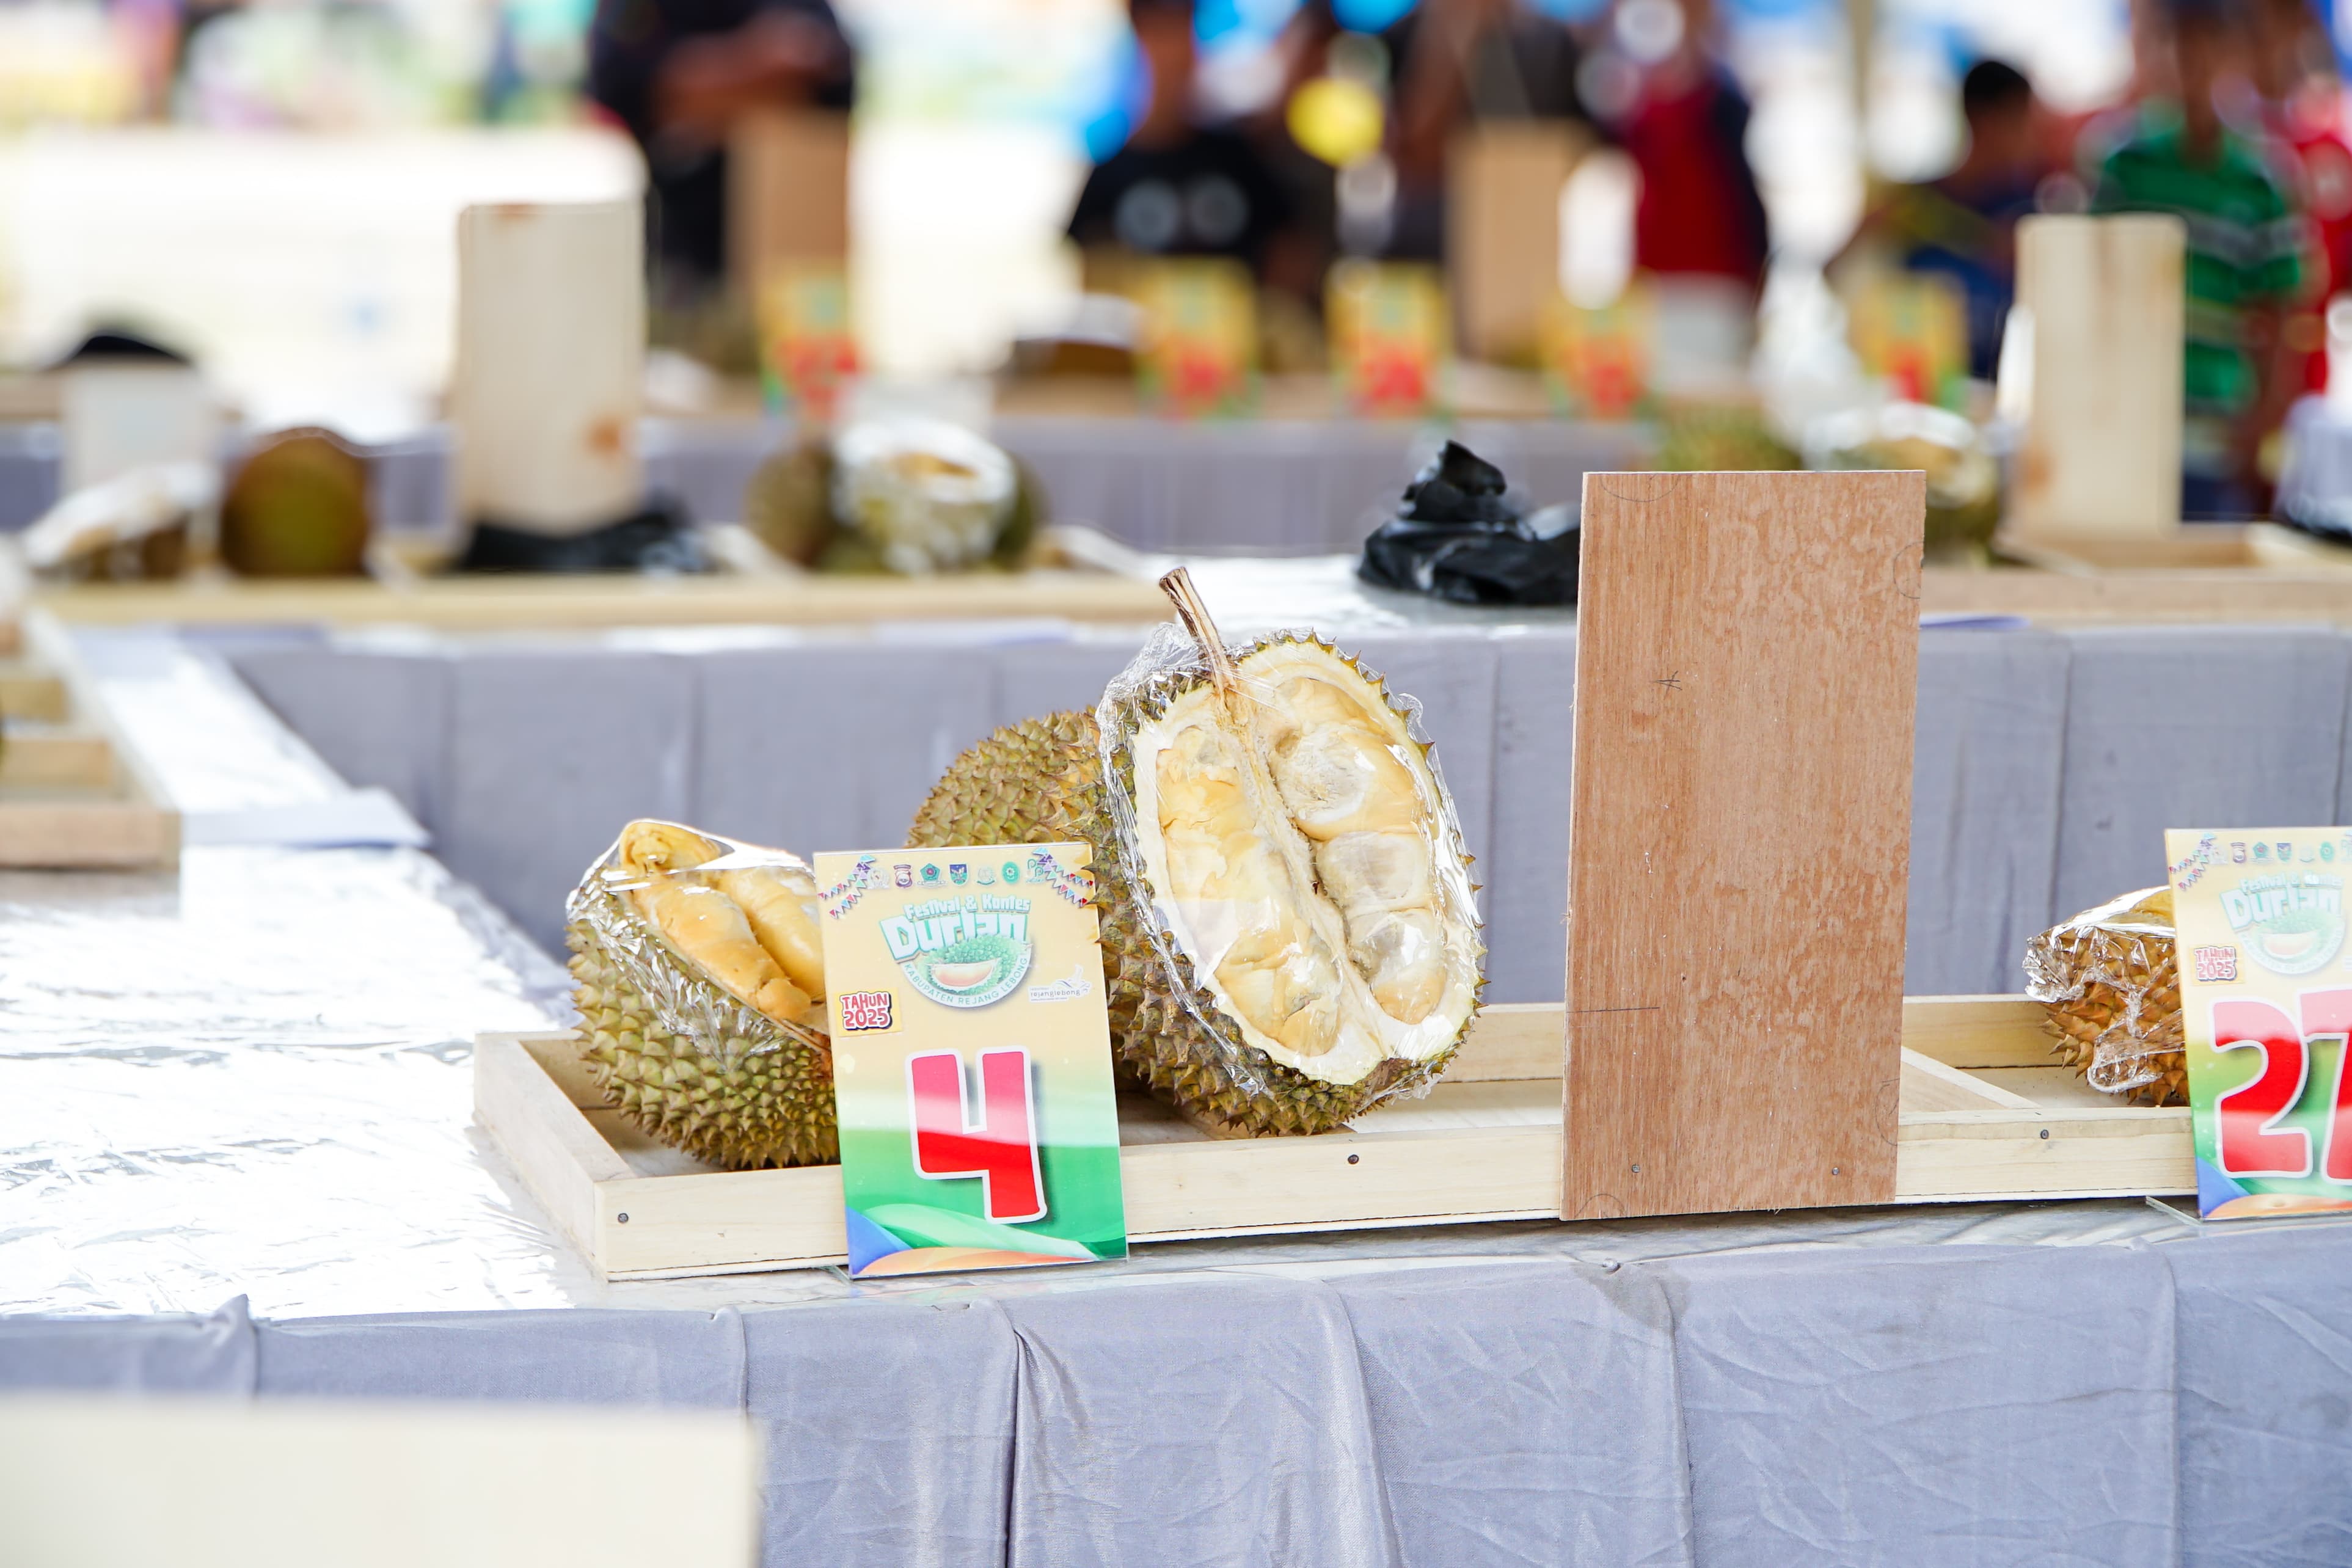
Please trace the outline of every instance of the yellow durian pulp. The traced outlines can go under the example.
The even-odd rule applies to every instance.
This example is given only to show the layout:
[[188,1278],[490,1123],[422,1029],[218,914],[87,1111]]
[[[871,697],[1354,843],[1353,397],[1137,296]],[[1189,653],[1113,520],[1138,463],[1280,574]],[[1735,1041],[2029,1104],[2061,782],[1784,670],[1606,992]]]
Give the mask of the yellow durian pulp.
[[583,1062],[606,1099],[643,1131],[716,1165],[735,1169],[825,1163],[838,1156],[815,881],[805,863],[782,852],[720,839],[672,822],[632,821],[572,896],[567,926]]
[[1460,878],[1440,873],[1461,862],[1459,846],[1437,841],[1440,788],[1402,717],[1349,662],[1318,643],[1278,642],[1252,652],[1237,662],[1247,723],[1206,683],[1182,694],[1130,743],[1138,822],[1157,830],[1139,848],[1158,907],[1246,1040],[1285,1066],[1327,1082],[1355,1083],[1386,1062],[1420,1063],[1452,1051],[1476,1003],[1481,950]]

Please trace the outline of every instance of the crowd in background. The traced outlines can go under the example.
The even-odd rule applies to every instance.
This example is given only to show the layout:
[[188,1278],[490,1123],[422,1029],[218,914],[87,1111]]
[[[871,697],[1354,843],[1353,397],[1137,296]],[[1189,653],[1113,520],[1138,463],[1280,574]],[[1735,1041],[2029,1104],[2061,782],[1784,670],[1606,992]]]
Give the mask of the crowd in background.
[[[1313,315],[1332,263],[1345,256],[1443,261],[1450,152],[1465,127],[1523,118],[1562,122],[1635,171],[1630,260],[1643,278],[1703,285],[1751,308],[1790,247],[1789,214],[1762,162],[1754,59],[1734,59],[1730,25],[1751,0],[1305,0],[1289,9],[1218,0],[1128,0],[1124,51],[1097,70],[1118,110],[1068,217],[1068,234],[1087,252],[1229,256],[1248,266],[1268,294]],[[2188,225],[2185,504],[2190,516],[2261,510],[2275,433],[2291,401],[2326,383],[2326,304],[2352,277],[2352,162],[2336,51],[2318,0],[2132,0],[2132,76],[2114,103],[2053,109],[2032,60],[1959,60],[1961,134],[1951,168],[1924,182],[1872,183],[1843,255],[1794,254],[1801,266],[1872,257],[1949,280],[1965,304],[1967,370],[1994,376],[2014,278],[2016,222],[2032,212],[2168,212]],[[877,75],[859,55],[888,5],[876,1],[699,0],[470,0],[436,11],[492,16],[478,107],[486,117],[518,69],[574,73],[588,113],[626,131],[646,155],[656,247],[672,276],[716,281],[725,270],[725,142],[738,115],[755,105],[871,106]],[[346,28],[364,7],[257,7],[216,0],[109,0],[103,10],[139,61],[129,113],[236,124],[270,88],[255,39],[314,9]],[[1271,42],[1272,83],[1238,108],[1203,37],[1243,8],[1286,17]],[[364,97],[351,82],[289,47],[312,99]],[[569,65],[534,45],[569,37]],[[1831,248],[1816,232],[1796,252]]]
[[[2326,384],[2324,305],[2352,264],[2352,155],[2335,50],[2312,0],[2146,0],[2131,100],[2105,113],[2064,118],[2047,110],[2020,70],[1996,58],[1973,62],[1961,85],[1965,154],[1944,176],[1874,191],[1849,249],[1888,252],[1901,267],[1950,277],[1965,298],[1969,371],[1992,377],[2014,283],[2016,223],[2034,211],[2175,214],[2188,229],[2183,515],[2241,516],[2264,508],[2273,440],[2294,397]],[[1322,0],[1301,7],[1284,41],[1293,82],[1332,71],[1335,59],[1370,57],[1388,110],[1380,152],[1388,217],[1368,235],[1332,221],[1335,187],[1349,176],[1304,154],[1280,113],[1220,123],[1198,114],[1191,0],[1134,0],[1131,14],[1150,74],[1149,104],[1128,143],[1095,167],[1070,225],[1081,245],[1153,253],[1234,256],[1273,288],[1312,293],[1339,249],[1394,257],[1441,259],[1447,145],[1463,124],[1492,116],[1566,118],[1629,155],[1639,175],[1632,259],[1639,275],[1733,282],[1755,298],[1770,256],[1770,228],[1748,153],[1748,103],[1724,60],[1709,0],[1632,0],[1582,30],[1505,0],[1428,0],[1368,39],[1344,31]],[[1637,65],[1623,80],[1584,68],[1595,28],[1612,27]]]

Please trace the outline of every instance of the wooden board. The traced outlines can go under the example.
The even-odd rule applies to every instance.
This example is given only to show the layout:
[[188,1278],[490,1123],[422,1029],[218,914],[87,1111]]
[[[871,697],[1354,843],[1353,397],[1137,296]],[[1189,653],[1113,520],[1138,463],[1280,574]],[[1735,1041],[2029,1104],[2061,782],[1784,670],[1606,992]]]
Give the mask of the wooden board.
[[457,343],[448,399],[455,447],[456,516],[467,523],[487,517],[553,534],[573,534],[618,521],[640,509],[646,498],[638,444],[646,337],[642,204],[634,199],[620,202],[511,204],[467,207],[459,217]]
[[1546,308],[1559,296],[1559,205],[1562,189],[1590,140],[1575,122],[1559,120],[1484,120],[1457,133],[1448,151],[1447,254],[1461,348],[1473,359],[1525,362],[1537,351]]
[[1924,486],[1920,473],[1784,474],[1588,474],[1584,492],[1570,837],[1564,1218],[1596,1218],[1880,1202],[1895,1193],[1895,1147]]
[[158,780],[106,711],[100,692],[78,664],[70,641],[52,620],[37,613],[27,621],[27,655],[0,674],[0,713],[7,719],[5,744],[0,744],[0,869],[169,869],[177,866],[181,821]]
[[[1211,1140],[1148,1099],[1121,1099],[1122,1176],[1134,1241],[1554,1218],[1559,1213],[1562,1176],[1559,1059],[1563,1009],[1550,1004],[1486,1009],[1447,1077],[1427,1099],[1376,1110],[1346,1131],[1310,1139]],[[837,1167],[725,1174],[645,1138],[605,1106],[578,1060],[575,1036],[483,1035],[476,1052],[476,1115],[565,1235],[609,1278],[652,1278],[825,1266],[844,1261],[842,1192]],[[2194,1190],[2189,1112],[2121,1107],[2053,1065],[2039,1005],[2016,997],[1912,998],[1905,1002],[1893,1202],[2170,1195]]]
[[[759,1554],[759,1436],[738,1411],[445,1400],[270,1399],[132,1392],[0,1394],[0,1508],[10,1568],[520,1568],[527,1564],[582,1568],[746,1568]],[[630,1486],[658,1507],[613,1507],[614,1458],[625,1454]]]
[[1921,609],[1924,613],[2013,614],[2048,624],[2323,622],[2352,625],[2352,549],[2269,522],[2197,525],[2147,536],[2007,532],[1995,540],[1998,550],[2032,567],[1929,568],[1923,573]]
[[62,622],[104,624],[411,624],[465,631],[715,624],[851,625],[893,621],[1028,617],[1120,623],[1150,623],[1168,618],[1168,601],[1150,583],[1102,573],[1044,570],[922,579],[818,576],[666,578],[583,576],[425,579],[403,584],[366,580],[224,580],[161,584],[91,584],[42,589],[36,601]]
[[2017,235],[2016,353],[2004,355],[2002,397],[2006,411],[2022,415],[2025,428],[2011,507],[2011,525],[2017,532],[2156,536],[2173,530],[2180,520],[2185,231],[2179,218],[2158,214],[2097,217],[2044,214],[2021,219]]
[[728,156],[730,281],[746,301],[755,298],[759,287],[777,264],[791,262],[847,262],[849,252],[849,189],[850,134],[846,114],[771,109],[741,116],[730,135]]

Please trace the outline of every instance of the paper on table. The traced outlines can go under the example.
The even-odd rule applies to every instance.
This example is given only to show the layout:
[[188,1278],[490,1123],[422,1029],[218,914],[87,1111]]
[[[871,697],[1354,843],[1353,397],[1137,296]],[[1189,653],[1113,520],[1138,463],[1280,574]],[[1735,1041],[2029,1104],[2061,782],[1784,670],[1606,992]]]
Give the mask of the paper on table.
[[415,821],[394,797],[380,787],[371,787],[318,799],[270,805],[185,813],[183,821],[183,841],[187,844],[239,845],[302,848],[386,847],[422,848],[431,843],[430,833]]

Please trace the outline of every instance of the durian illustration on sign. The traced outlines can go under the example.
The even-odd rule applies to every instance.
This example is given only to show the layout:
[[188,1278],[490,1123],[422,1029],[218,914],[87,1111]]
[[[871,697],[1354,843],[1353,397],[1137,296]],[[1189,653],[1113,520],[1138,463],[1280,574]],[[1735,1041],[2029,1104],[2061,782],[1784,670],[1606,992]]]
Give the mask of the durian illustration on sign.
[[956,761],[919,812],[908,840],[916,847],[1077,838],[1091,843],[1102,892],[1102,945],[1113,1041],[1123,1063],[1156,1093],[1214,1134],[1234,1136],[1329,1132],[1386,1100],[1427,1091],[1465,1037],[1484,979],[1475,896],[1452,800],[1412,717],[1373,673],[1310,634],[1280,634],[1229,653],[1181,570],[1163,580],[1186,625],[1162,628],[1091,715],[1069,712],[1003,728]]
[[643,819],[630,823],[583,878],[569,902],[567,931],[585,1062],[597,1086],[624,1115],[651,1136],[727,1169],[827,1164],[838,1156],[816,883],[807,863],[788,853],[726,840],[673,823]]

